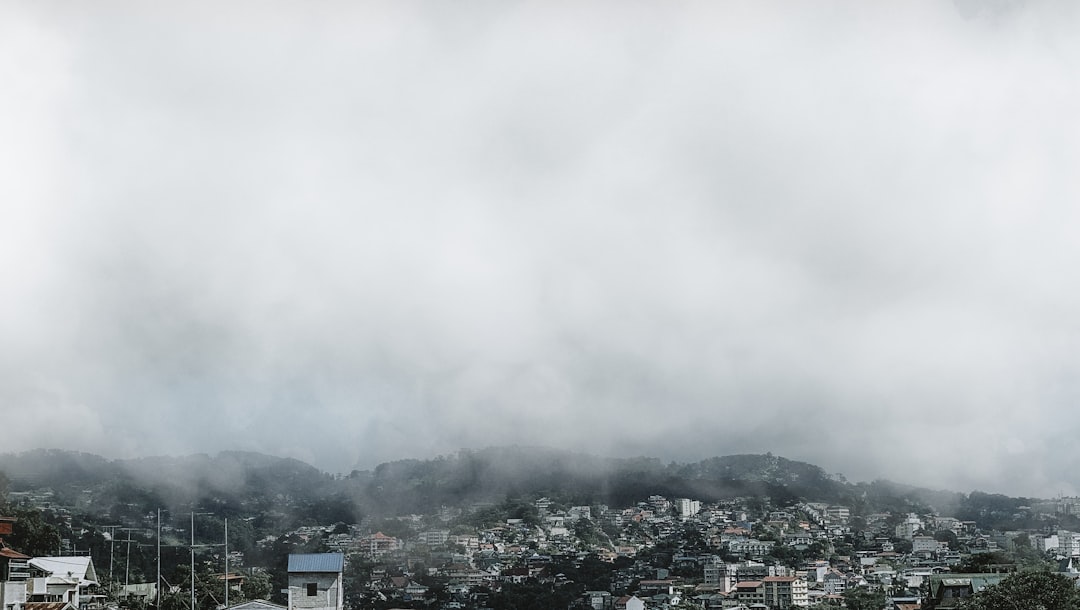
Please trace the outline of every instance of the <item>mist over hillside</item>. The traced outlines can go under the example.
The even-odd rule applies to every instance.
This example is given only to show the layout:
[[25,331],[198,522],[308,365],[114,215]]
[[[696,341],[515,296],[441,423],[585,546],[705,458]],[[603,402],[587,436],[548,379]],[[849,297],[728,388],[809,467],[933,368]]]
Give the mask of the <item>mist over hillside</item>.
[[332,475],[298,460],[248,452],[223,452],[219,454],[108,460],[95,455],[57,450],[42,450],[0,455],[0,471],[6,474],[11,492],[50,489],[62,502],[92,510],[117,513],[154,505],[181,512],[193,506],[212,506],[235,515],[255,511],[300,512],[305,520],[356,521],[363,515],[387,515],[430,512],[444,506],[461,506],[519,498],[546,496],[577,504],[630,505],[651,495],[694,498],[709,501],[746,497],[767,498],[781,506],[802,500],[847,505],[860,512],[884,509],[934,511],[944,515],[958,514],[969,495],[960,492],[933,490],[881,480],[854,484],[815,465],[768,454],[746,454],[715,457],[692,463],[665,463],[653,457],[608,458],[547,448],[512,446],[460,451],[454,455],[386,462],[371,470],[356,470],[346,475]]
[[627,451],[683,462],[770,449],[864,481],[882,477],[935,487],[1037,495],[1080,494],[1076,460],[1062,453],[1074,430],[1080,291],[1068,281],[1080,252],[1072,227],[1080,223],[1079,138],[1074,134],[1080,10],[1060,0],[961,0],[925,3],[726,3],[535,2],[411,3],[330,1],[315,3],[119,3],[73,12],[66,2],[0,2],[0,58],[13,58],[0,99],[0,198],[2,209],[0,281],[0,404],[20,417],[3,451],[62,446],[115,458],[239,448],[291,456],[330,471],[493,444],[529,443],[624,457]]

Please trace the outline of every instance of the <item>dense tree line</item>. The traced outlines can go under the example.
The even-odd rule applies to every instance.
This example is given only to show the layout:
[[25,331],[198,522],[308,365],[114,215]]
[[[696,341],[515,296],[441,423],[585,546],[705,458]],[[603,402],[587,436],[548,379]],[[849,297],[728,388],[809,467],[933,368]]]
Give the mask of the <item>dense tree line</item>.
[[1047,572],[1023,571],[1012,574],[996,585],[987,587],[970,598],[962,600],[956,610],[1075,610],[1080,607],[1080,592],[1073,581],[1063,574]]

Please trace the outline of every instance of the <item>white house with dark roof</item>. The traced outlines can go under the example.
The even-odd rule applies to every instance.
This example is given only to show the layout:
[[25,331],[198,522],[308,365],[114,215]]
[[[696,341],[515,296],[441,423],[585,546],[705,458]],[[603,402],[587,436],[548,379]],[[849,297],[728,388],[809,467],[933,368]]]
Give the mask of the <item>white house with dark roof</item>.
[[68,602],[78,609],[91,600],[90,589],[98,584],[96,572],[90,556],[57,556],[55,557],[37,557],[28,560],[32,577],[27,582],[27,602],[40,602],[45,603]]
[[288,610],[343,610],[343,581],[344,555],[340,553],[324,553],[320,554],[290,554],[288,558]]

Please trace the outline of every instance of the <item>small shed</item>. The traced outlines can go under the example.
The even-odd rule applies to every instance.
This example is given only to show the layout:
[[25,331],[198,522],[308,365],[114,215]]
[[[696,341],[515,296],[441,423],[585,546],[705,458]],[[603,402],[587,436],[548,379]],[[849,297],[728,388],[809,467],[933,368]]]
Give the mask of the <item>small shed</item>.
[[343,583],[344,555],[340,553],[321,553],[319,554],[290,554],[288,558],[288,610],[343,610]]

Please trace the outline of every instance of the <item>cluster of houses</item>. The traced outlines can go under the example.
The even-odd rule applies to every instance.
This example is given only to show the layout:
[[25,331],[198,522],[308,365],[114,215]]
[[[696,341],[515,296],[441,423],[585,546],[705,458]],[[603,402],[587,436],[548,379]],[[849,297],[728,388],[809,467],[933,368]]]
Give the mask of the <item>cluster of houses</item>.
[[[1003,578],[1005,574],[958,574],[951,569],[972,554],[1008,549],[1022,532],[980,532],[973,522],[933,516],[874,514],[862,516],[855,532],[849,507],[808,502],[753,515],[739,501],[706,505],[688,498],[671,500],[654,496],[633,506],[614,510],[605,506],[558,506],[546,497],[535,501],[535,519],[508,519],[493,526],[462,532],[460,527],[434,528],[430,518],[412,514],[399,519],[414,526],[411,537],[399,538],[361,529],[326,537],[333,547],[377,565],[364,587],[380,600],[412,603],[430,599],[428,581],[444,583],[452,599],[440,608],[483,608],[485,595],[476,591],[498,591],[504,584],[531,581],[552,585],[565,583],[565,576],[552,570],[556,559],[580,561],[589,556],[620,565],[612,570],[611,589],[585,591],[578,606],[600,610],[649,610],[688,605],[706,610],[730,609],[777,610],[843,603],[845,592],[857,587],[886,591],[889,610],[911,610],[925,604],[941,608]],[[1028,533],[1035,547],[1080,556],[1080,536],[1060,530],[1050,535]],[[669,565],[664,569],[641,560],[642,552],[661,544],[676,548]],[[798,566],[776,560],[783,550],[805,552]],[[581,520],[591,523],[589,540],[581,538]],[[849,548],[852,537],[860,537],[859,551]],[[452,512],[442,518],[449,525],[455,520]],[[420,563],[425,566],[421,574],[412,568]],[[948,531],[950,536],[930,535]]]
[[[91,557],[83,555],[36,557],[27,556],[8,546],[3,537],[12,535],[14,519],[0,516],[0,610],[103,610],[114,605],[104,593]],[[288,559],[288,605],[283,606],[265,601],[251,601],[229,606],[227,610],[344,610],[344,555],[336,553],[290,555]],[[120,594],[121,598],[133,594],[153,601],[158,589],[152,582],[138,585],[128,585]]]
[[88,607],[103,598],[95,592],[99,579],[89,556],[29,557],[7,546],[3,537],[11,535],[15,518],[0,517],[0,599],[3,605],[2,610],[80,610]]
[[[361,561],[372,567],[366,582],[349,583],[382,607],[400,601],[403,606],[423,605],[437,610],[484,609],[488,596],[507,585],[534,582],[555,587],[570,581],[557,567],[597,559],[611,565],[608,590],[586,590],[574,604],[579,608],[598,610],[656,610],[690,606],[706,610],[785,610],[843,603],[845,592],[857,587],[886,591],[888,610],[913,610],[924,606],[945,608],[1002,579],[1007,569],[991,574],[960,574],[952,569],[973,554],[1009,549],[1022,534],[1036,551],[1056,553],[1067,560],[1061,570],[1080,580],[1080,534],[1064,530],[1032,532],[981,532],[974,523],[932,515],[863,514],[855,531],[848,507],[805,502],[775,510],[751,511],[740,501],[705,504],[694,499],[653,496],[633,506],[615,509],[604,506],[561,506],[544,497],[536,501],[529,517],[508,519],[483,527],[466,527],[462,510],[444,509],[434,516],[408,515],[396,519],[410,535],[400,538],[359,526],[304,527],[290,535],[323,541],[335,552],[289,556],[287,606],[261,601],[230,606],[239,610],[343,610],[345,598],[344,570],[347,560]],[[11,531],[12,519],[0,518],[0,610],[100,610],[107,604],[91,559],[85,556],[27,557],[2,542]],[[154,584],[124,587],[120,595],[152,599],[158,593]],[[666,562],[649,561],[650,549],[666,548]],[[443,594],[435,601],[431,583],[437,583]]]

